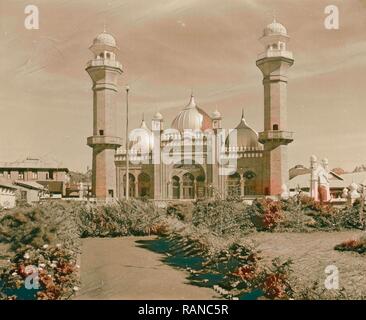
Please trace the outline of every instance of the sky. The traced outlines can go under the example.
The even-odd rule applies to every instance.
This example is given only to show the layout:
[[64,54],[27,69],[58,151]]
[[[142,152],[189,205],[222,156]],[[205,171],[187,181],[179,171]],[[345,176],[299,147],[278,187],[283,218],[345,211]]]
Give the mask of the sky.
[[[56,160],[73,170],[84,171],[91,166],[91,150],[86,144],[86,138],[92,134],[92,100],[91,81],[84,67],[93,55],[88,49],[94,38],[105,29],[116,38],[119,49],[118,60],[123,64],[124,72],[119,82],[119,111],[118,116],[120,135],[123,136],[125,116],[125,85],[130,85],[130,115],[131,127],[139,125],[143,113],[148,123],[156,111],[162,112],[167,127],[187,102],[193,89],[197,104],[209,114],[217,108],[223,115],[223,127],[233,128],[238,124],[243,107],[248,124],[258,131],[263,130],[263,98],[262,75],[255,62],[263,47],[259,40],[265,26],[273,20],[273,16],[287,28],[291,40],[288,47],[294,53],[295,63],[288,72],[288,129],[295,132],[295,140],[288,148],[289,167],[298,164],[309,165],[309,156],[328,157],[330,166],[352,170],[355,166],[366,163],[366,80],[366,0],[226,0],[32,0],[39,9],[40,30],[28,30],[24,27],[25,9],[30,0],[0,0],[0,161],[12,161],[33,157]],[[330,4],[339,7],[340,25],[339,30],[329,30],[324,27],[325,7]]]

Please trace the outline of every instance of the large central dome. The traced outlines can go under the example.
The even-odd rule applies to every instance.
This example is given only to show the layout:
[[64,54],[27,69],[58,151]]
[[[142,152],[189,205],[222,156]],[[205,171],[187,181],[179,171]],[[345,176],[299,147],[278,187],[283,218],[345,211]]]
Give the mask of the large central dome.
[[171,127],[180,131],[189,130],[187,129],[196,130],[200,130],[204,131],[204,130],[212,128],[212,120],[208,114],[197,106],[194,98],[192,94],[189,104],[176,116],[176,117],[173,121]]

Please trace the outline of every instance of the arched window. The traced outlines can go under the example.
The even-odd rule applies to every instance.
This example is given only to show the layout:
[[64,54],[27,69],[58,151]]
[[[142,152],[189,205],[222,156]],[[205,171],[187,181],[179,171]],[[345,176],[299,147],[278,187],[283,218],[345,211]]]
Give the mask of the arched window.
[[278,131],[279,129],[279,128],[278,124],[273,124],[273,129],[274,131]]

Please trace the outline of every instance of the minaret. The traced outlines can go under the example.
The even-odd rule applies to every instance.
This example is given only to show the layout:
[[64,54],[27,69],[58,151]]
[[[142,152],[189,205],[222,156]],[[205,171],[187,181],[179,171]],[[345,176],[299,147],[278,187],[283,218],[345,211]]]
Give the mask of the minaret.
[[286,28],[275,20],[265,28],[263,36],[260,40],[264,44],[265,48],[264,53],[260,54],[256,64],[263,74],[264,96],[264,131],[259,134],[259,141],[264,144],[264,194],[269,195],[279,195],[281,192],[281,186],[287,183],[289,176],[287,162],[287,145],[293,141],[293,133],[287,131],[287,71],[294,63],[292,52],[286,49],[289,39]]
[[117,130],[117,79],[122,73],[122,64],[116,60],[116,53],[118,50],[115,39],[109,34],[104,31],[94,39],[93,43],[90,49],[94,53],[94,58],[87,63],[86,70],[90,76],[93,82],[93,135],[87,139],[87,143],[93,150],[92,175],[92,192],[95,197],[99,199],[116,198],[116,170],[114,160],[116,149],[121,146],[121,139],[118,135]]

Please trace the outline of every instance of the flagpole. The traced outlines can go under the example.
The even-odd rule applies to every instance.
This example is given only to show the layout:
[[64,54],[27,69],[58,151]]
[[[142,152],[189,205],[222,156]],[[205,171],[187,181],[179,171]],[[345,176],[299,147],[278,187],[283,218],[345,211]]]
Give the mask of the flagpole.
[[128,134],[129,134],[128,130],[129,120],[129,94],[130,88],[127,84],[126,89],[126,147],[125,145],[126,153],[126,194],[125,196],[127,201],[129,198],[129,139]]

